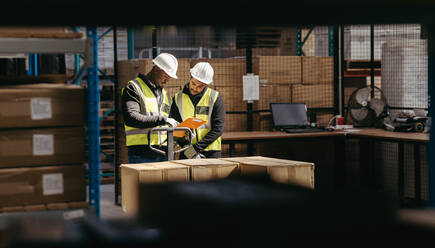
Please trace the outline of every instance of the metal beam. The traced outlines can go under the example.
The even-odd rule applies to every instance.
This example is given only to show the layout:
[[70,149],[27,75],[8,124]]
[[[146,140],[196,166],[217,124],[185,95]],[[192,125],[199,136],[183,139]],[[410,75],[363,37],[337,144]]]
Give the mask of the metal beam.
[[88,73],[87,80],[87,87],[88,95],[87,93],[88,107],[88,123],[87,127],[88,139],[88,165],[89,187],[89,204],[94,207],[96,217],[100,218],[100,149],[100,130],[99,107],[100,97],[98,71],[98,52],[97,29],[96,27],[87,27],[87,37],[92,43],[92,49],[87,56],[87,69]]

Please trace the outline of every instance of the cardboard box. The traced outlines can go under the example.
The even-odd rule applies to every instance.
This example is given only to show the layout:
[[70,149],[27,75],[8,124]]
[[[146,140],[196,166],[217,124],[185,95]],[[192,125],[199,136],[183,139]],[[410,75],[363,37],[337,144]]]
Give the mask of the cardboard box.
[[169,182],[182,181],[189,181],[189,167],[180,164],[169,162],[152,162],[154,163],[132,164],[123,164],[120,166],[121,170],[121,183],[122,205],[122,211],[130,215],[134,215],[138,213],[139,201],[139,184],[148,184]]
[[253,109],[256,110],[270,110],[270,103],[281,103],[279,102],[286,103],[291,102],[291,89],[290,85],[266,84],[260,84],[259,87],[259,99],[258,101],[254,101],[253,105]]
[[247,108],[247,101],[243,101],[243,87],[239,85],[240,86],[215,86],[214,88],[223,98],[223,99],[225,106],[225,111],[245,111]]
[[29,129],[6,129],[0,130],[0,168],[39,166],[71,164],[80,164],[84,162],[85,156],[85,133],[83,127],[68,127],[66,128],[51,128]]
[[172,162],[184,165],[190,167],[190,175],[191,181],[205,181],[219,179],[223,179],[231,176],[235,176],[238,172],[238,163],[230,161],[225,161],[218,159],[209,158],[205,159],[193,159],[173,160]]
[[301,56],[259,56],[253,58],[253,72],[255,75],[259,75],[260,82],[270,84],[287,84],[300,83],[302,82],[301,75]]
[[330,57],[306,56],[302,56],[302,84],[334,84],[334,64],[333,57],[329,56]]
[[297,103],[306,103],[308,108],[334,108],[334,84],[315,84],[311,85],[297,84],[293,84],[291,91],[291,98],[292,102]]
[[30,84],[26,85],[4,86],[0,87],[0,128],[42,127],[61,126],[73,126],[84,125],[86,121],[86,110],[85,89],[79,86],[73,85],[49,84]]
[[0,207],[20,206],[41,204],[76,201],[86,201],[86,191],[85,168],[83,164],[77,165],[48,166],[28,168],[20,168],[0,169],[0,176],[2,179],[0,185]]
[[213,86],[232,86],[243,87],[243,77],[246,73],[246,58],[212,58],[210,59],[192,59],[190,64],[191,68],[195,66],[198,62],[208,62],[213,67],[214,71],[213,82]]
[[222,158],[222,160],[229,161],[238,162],[241,176],[246,176],[258,174],[268,174],[272,180],[279,183],[292,184],[314,189],[314,163],[281,159],[258,156],[253,156],[251,157],[238,157]]
[[138,75],[140,73],[145,74],[149,72],[151,70],[152,66],[152,60],[150,59],[131,59],[129,60],[122,60],[118,61],[118,80],[120,87],[121,88],[125,87],[128,81],[135,79]]
[[226,114],[226,117],[224,127],[224,132],[244,131],[248,130],[247,129],[247,114],[245,113],[237,113],[233,114]]

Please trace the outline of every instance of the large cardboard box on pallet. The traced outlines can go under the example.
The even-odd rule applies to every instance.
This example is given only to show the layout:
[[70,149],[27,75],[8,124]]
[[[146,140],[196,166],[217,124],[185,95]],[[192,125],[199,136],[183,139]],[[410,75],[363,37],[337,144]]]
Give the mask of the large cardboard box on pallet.
[[169,162],[152,162],[154,163],[132,164],[123,164],[120,166],[121,170],[121,177],[122,211],[130,215],[135,215],[138,213],[139,201],[139,184],[147,184],[182,181],[189,181],[189,167],[180,164]]
[[258,156],[253,156],[249,157],[238,157],[222,158],[222,160],[229,161],[238,162],[241,177],[246,176],[262,174],[268,174],[271,179],[279,183],[292,184],[314,189],[314,163],[307,162],[273,158]]
[[222,179],[237,175],[238,171],[238,163],[230,161],[225,161],[218,159],[209,158],[205,159],[188,159],[176,160],[172,161],[172,162],[184,165],[190,167],[190,175],[191,181],[205,181],[218,179]]
[[86,121],[86,110],[85,89],[79,86],[73,85],[49,84],[31,84],[27,85],[4,86],[0,87],[0,128],[42,127],[57,126],[76,126],[83,125]]
[[86,181],[85,168],[83,164],[71,164],[73,165],[50,166],[19,168],[0,169],[0,176],[2,179],[0,183],[0,207],[21,206],[53,203],[86,201]]
[[0,130],[0,168],[25,167],[47,165],[78,164],[83,163],[85,158],[85,132],[83,127],[63,127],[61,128],[46,128],[24,129],[6,129]]

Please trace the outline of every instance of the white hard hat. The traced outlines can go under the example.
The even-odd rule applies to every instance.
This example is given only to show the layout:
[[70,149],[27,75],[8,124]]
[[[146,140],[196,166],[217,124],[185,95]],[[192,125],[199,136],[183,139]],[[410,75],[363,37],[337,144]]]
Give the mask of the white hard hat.
[[193,77],[203,83],[208,85],[208,84],[212,83],[213,75],[214,75],[214,71],[211,65],[207,62],[199,62],[191,69],[190,70],[192,77]]
[[176,74],[178,67],[178,62],[176,58],[172,55],[168,53],[162,53],[152,60],[154,64],[164,71],[171,77],[175,79],[179,79],[178,78]]

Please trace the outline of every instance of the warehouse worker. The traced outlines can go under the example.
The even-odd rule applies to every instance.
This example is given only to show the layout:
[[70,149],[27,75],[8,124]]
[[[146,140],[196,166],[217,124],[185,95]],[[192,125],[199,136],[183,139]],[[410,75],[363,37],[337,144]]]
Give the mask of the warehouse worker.
[[190,69],[190,81],[185,85],[183,89],[174,96],[171,108],[170,116],[179,122],[183,121],[190,117],[198,118],[207,121],[204,125],[195,130],[195,136],[192,141],[193,145],[188,148],[180,158],[198,158],[203,156],[207,158],[217,158],[221,157],[221,136],[224,130],[225,116],[225,108],[222,95],[218,92],[208,87],[212,82],[214,71],[211,65],[206,62],[200,62]]
[[[176,73],[178,66],[178,61],[173,55],[166,53],[162,53],[153,60],[153,68],[145,75],[139,73],[137,78],[128,82],[126,86],[122,90],[122,109],[126,134],[126,143],[128,151],[128,159],[129,163],[143,163],[167,160],[166,156],[157,153],[149,148],[148,141],[148,131],[152,128],[167,125],[174,127],[179,123],[174,119],[168,117],[171,104],[171,99],[166,91],[163,87],[166,82],[171,78],[177,79]],[[152,146],[162,150],[166,150],[166,133],[152,132],[150,139]]]

